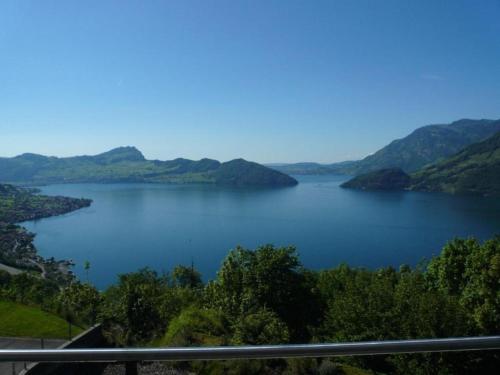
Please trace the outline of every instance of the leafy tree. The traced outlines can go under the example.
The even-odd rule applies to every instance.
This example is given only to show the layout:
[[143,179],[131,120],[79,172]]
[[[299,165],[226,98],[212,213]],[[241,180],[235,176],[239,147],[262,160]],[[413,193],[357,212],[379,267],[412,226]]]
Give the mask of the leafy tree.
[[90,263],[88,260],[84,262],[84,269],[86,273],[87,284],[88,282],[89,284],[89,273],[90,267]]
[[261,309],[256,312],[241,316],[233,328],[234,332],[232,342],[237,345],[247,344],[254,345],[277,344],[287,343],[289,340],[289,335],[287,326],[279,318],[274,312],[266,309]]
[[62,289],[57,298],[57,308],[60,313],[71,316],[74,323],[78,323],[81,325],[86,325],[93,324],[96,322],[102,298],[100,294],[94,287],[89,284],[83,284],[78,282],[70,285]]
[[456,239],[450,242],[444,247],[442,252],[430,262],[427,275],[432,288],[442,290],[451,295],[458,297],[460,302],[467,310],[478,334],[499,333],[500,327],[500,236],[480,244],[476,239]]
[[227,328],[222,315],[218,310],[199,308],[193,306],[182,311],[180,315],[172,320],[169,325],[165,335],[162,340],[162,344],[174,346],[189,346],[212,345],[221,345],[226,343]]
[[223,263],[216,279],[207,286],[207,301],[208,305],[222,310],[233,322],[238,320],[243,315],[255,312],[261,308],[267,309],[275,313],[288,327],[292,340],[303,340],[307,335],[307,325],[312,323],[317,316],[311,312],[310,307],[316,305],[315,297],[312,292],[312,285],[307,284],[309,280],[299,261],[294,247],[275,248],[271,245],[265,245],[253,251],[238,247],[230,252]]
[[108,324],[116,323],[120,324],[123,329],[123,336],[115,339],[123,344],[129,344],[146,340],[151,338],[157,331],[163,331],[166,323],[162,322],[160,318],[159,303],[162,294],[166,286],[166,279],[158,277],[157,273],[147,268],[134,273],[124,274],[119,276],[119,280],[118,285],[109,288],[104,295],[105,301],[103,308],[102,316]]
[[184,287],[195,288],[199,288],[203,286],[201,278],[201,274],[195,269],[193,265],[190,267],[179,265],[173,269],[172,274],[172,281],[175,286]]

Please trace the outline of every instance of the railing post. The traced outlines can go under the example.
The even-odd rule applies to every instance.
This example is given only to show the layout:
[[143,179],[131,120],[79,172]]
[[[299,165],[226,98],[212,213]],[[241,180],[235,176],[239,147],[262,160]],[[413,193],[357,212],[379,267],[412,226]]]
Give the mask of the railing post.
[[138,375],[138,363],[136,362],[125,362],[125,374],[128,375]]

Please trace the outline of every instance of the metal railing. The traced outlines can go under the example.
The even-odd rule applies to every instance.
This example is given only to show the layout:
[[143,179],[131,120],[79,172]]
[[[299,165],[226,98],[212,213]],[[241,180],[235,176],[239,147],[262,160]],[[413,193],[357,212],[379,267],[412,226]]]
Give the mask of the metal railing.
[[11,362],[126,362],[151,361],[180,361],[203,360],[254,359],[303,357],[319,357],[377,355],[408,353],[463,351],[500,349],[500,336],[486,336],[479,337],[406,340],[319,344],[289,345],[245,346],[170,348],[126,348],[104,349],[57,349],[35,350],[0,350],[0,361]]

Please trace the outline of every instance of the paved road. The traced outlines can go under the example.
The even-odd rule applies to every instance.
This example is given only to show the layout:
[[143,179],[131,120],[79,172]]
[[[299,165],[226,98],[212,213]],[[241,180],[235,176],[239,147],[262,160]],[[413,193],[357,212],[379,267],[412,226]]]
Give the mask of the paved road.
[[[41,340],[38,338],[22,338],[0,337],[0,349],[37,349],[41,348]],[[16,374],[20,372],[24,367],[24,363],[15,363],[15,370],[13,373],[13,364],[11,363],[0,362],[0,375],[7,375]],[[56,348],[60,346],[67,341],[64,340],[56,339],[44,339],[44,348]]]

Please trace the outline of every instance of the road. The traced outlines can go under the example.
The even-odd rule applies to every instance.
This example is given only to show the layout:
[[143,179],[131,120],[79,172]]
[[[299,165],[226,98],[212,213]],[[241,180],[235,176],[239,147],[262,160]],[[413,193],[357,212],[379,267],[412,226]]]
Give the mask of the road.
[[[38,338],[22,338],[0,337],[0,349],[37,349],[41,348],[41,340]],[[24,367],[24,363],[15,363],[15,370],[13,373],[13,364],[11,363],[0,362],[0,374],[5,375],[18,374]],[[44,348],[56,348],[60,346],[66,342],[65,340],[57,339],[44,339]]]

